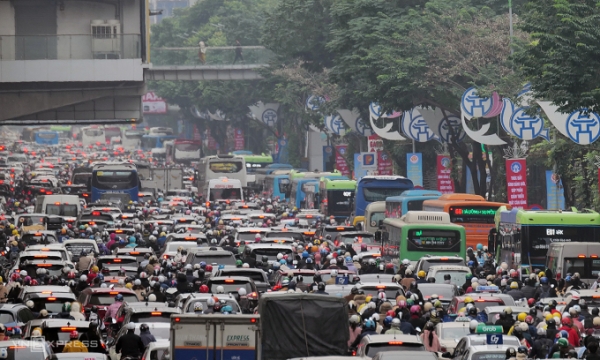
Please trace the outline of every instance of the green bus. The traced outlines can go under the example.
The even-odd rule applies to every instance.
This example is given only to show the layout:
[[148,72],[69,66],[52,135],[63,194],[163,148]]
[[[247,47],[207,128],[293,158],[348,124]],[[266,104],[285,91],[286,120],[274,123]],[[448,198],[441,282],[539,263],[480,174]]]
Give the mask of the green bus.
[[590,210],[577,211],[574,207],[570,210],[537,210],[539,211],[517,209],[509,210],[501,206],[495,215],[496,227],[496,233],[491,235],[495,248],[500,250],[499,262],[505,262],[512,268],[516,268],[521,271],[521,275],[525,276],[530,273],[536,268],[544,270],[546,262],[546,256],[551,243],[572,242],[600,242],[600,213]]
[[466,252],[466,234],[463,226],[451,223],[449,213],[425,211],[409,211],[400,218],[387,218],[383,220],[383,226],[381,235],[382,243],[382,255],[386,260],[405,259],[416,261],[427,255],[436,256],[458,256],[464,259]]
[[267,155],[263,154],[259,155],[254,154],[249,151],[241,150],[239,151],[233,151],[232,154],[245,158],[245,161],[247,170],[247,174],[252,174],[256,173],[256,169],[263,168],[273,163],[273,159],[271,155]]
[[346,179],[321,177],[319,184],[319,196],[320,212],[328,217],[333,216],[339,220],[344,220],[351,215],[353,208],[353,200],[356,189],[356,181]]

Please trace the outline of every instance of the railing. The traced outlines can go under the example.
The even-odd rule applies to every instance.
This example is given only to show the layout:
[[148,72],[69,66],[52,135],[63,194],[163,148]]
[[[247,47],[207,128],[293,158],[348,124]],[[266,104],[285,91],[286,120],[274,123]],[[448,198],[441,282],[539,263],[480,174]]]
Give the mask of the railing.
[[79,59],[134,59],[141,58],[141,34],[115,34],[102,37],[90,35],[34,35],[0,36],[0,61],[5,60],[56,60]]
[[215,66],[222,67],[234,65],[266,65],[274,55],[271,51],[262,46],[245,46],[241,47],[242,51],[241,58],[236,58],[236,46],[225,46],[221,47],[207,47],[203,62],[201,59],[199,47],[169,47],[151,48],[150,62],[155,66]]

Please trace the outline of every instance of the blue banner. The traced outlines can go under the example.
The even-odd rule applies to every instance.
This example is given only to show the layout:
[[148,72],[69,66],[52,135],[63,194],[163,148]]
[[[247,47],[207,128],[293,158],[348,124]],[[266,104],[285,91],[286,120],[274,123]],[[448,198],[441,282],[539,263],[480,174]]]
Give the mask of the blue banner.
[[287,164],[289,163],[289,157],[288,140],[285,138],[282,138],[278,139],[278,150],[277,159],[276,163]]
[[547,200],[547,206],[546,206],[548,210],[563,210],[565,207],[564,190],[560,178],[550,170],[546,170],[546,178]]
[[323,146],[323,171],[327,171],[325,170],[328,169],[328,163],[331,163],[330,169],[334,169],[334,160],[333,155],[334,155],[333,151],[333,146]]
[[418,186],[423,187],[423,183],[422,160],[422,153],[406,153],[407,165],[407,176],[413,183],[415,187]]
[[471,171],[469,167],[467,165],[466,170],[466,193],[470,194],[474,194],[475,193],[474,188],[473,179],[472,181]]

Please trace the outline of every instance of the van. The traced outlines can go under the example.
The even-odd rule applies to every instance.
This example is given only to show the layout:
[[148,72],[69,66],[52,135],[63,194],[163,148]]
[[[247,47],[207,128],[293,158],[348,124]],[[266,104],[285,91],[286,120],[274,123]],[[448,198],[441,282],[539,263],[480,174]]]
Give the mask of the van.
[[81,207],[78,195],[39,195],[36,200],[36,205],[34,211],[36,213],[61,216],[66,219],[70,218],[73,220],[77,219],[81,213]]
[[600,243],[584,242],[555,242],[550,244],[547,254],[546,261],[546,268],[552,271],[552,276],[559,276],[563,277],[569,274],[579,273],[582,281],[589,283],[593,283],[600,275]]
[[373,202],[367,205],[365,212],[363,230],[368,232],[375,233],[379,228],[379,222],[385,218],[385,201],[376,201],[378,202]]

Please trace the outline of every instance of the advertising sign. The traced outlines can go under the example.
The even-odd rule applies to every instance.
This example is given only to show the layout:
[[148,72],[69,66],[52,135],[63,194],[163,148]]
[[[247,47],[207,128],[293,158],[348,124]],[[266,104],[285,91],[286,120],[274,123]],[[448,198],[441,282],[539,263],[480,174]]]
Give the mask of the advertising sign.
[[388,151],[378,151],[377,154],[377,159],[378,175],[393,175],[393,163],[391,157],[387,152]]
[[437,155],[437,183],[438,191],[444,194],[454,192],[454,186],[453,182],[451,178],[451,161],[449,155]]
[[158,96],[153,92],[148,92],[142,97],[143,109],[143,114],[163,114],[167,113],[167,104],[165,100]]
[[341,175],[350,176],[350,170],[345,158],[347,150],[347,145],[337,145],[335,146],[336,152],[335,161],[335,168],[343,174]]
[[546,178],[547,200],[547,210],[561,210],[565,209],[564,189],[561,182],[560,177],[551,170],[546,170]]
[[507,192],[508,202],[514,208],[523,209],[527,208],[527,178],[526,159],[506,159]]
[[422,158],[422,153],[406,153],[407,163],[407,177],[413,182],[414,186],[423,186]]
[[243,150],[245,147],[245,141],[244,134],[243,130],[239,128],[235,128],[234,137],[234,150]]

